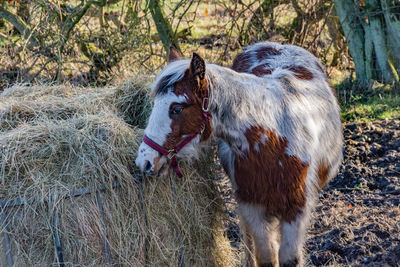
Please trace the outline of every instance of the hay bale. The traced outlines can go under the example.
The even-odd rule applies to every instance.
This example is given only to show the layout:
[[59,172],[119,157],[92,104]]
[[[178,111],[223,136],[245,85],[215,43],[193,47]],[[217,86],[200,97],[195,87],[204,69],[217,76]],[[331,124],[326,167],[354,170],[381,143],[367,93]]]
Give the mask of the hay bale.
[[147,77],[141,77],[140,80],[129,80],[118,87],[117,88],[115,96],[115,105],[122,115],[125,121],[131,125],[136,126],[143,128],[146,126],[146,122],[151,110],[152,104],[148,95],[149,91],[146,86],[149,80]]
[[[0,119],[1,123],[19,123],[25,118],[29,119],[44,116],[50,119],[54,116],[60,115],[70,117],[78,113],[96,114],[104,109],[110,109],[121,117],[130,125],[144,128],[152,107],[152,103],[149,94],[149,84],[152,80],[150,77],[141,75],[135,79],[131,79],[115,87],[92,87],[86,88],[74,86],[65,86],[61,85],[53,86],[32,86],[16,85],[3,91],[1,95],[3,99],[0,103]],[[4,128],[7,129],[7,125],[0,125],[0,129]]]
[[[57,263],[53,236],[54,230],[53,215],[56,214],[64,259],[68,265],[93,266],[104,265],[106,261],[103,239],[103,226],[95,193],[68,199],[70,192],[84,187],[94,191],[104,186],[105,190],[100,194],[104,207],[106,239],[110,248],[110,257],[112,265],[145,266],[176,266],[182,249],[186,264],[190,266],[230,266],[236,259],[224,232],[222,203],[213,180],[213,156],[204,156],[192,165],[184,164],[185,179],[178,179],[173,176],[167,179],[147,179],[143,181],[143,203],[140,199],[137,182],[132,179],[131,173],[135,173],[134,159],[143,131],[139,128],[128,125],[122,117],[134,124],[144,125],[148,111],[143,111],[123,102],[131,100],[132,93],[128,88],[140,89],[137,82],[128,86],[104,88],[75,88],[59,86],[27,87],[19,86],[3,91],[0,102],[0,199],[13,199],[17,197],[26,201],[25,205],[1,210],[6,215],[7,229],[11,242],[14,266],[49,266]],[[0,266],[6,266],[6,256],[2,246],[0,251]],[[149,101],[144,94],[140,106],[147,109]],[[3,243],[5,229],[0,229],[0,247]],[[176,198],[172,198],[171,179],[174,183]],[[115,181],[119,181],[120,187],[112,187]],[[141,114],[140,119],[134,118],[137,114]]]

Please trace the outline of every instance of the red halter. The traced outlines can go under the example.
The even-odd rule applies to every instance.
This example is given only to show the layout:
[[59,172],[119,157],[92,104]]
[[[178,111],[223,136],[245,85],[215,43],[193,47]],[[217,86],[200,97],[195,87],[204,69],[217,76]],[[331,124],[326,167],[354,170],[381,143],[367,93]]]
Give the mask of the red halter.
[[198,132],[187,137],[182,141],[173,149],[169,150],[158,144],[148,137],[149,136],[144,135],[142,139],[144,143],[145,143],[155,150],[159,152],[165,156],[170,160],[170,164],[179,178],[184,177],[179,167],[177,156],[176,156],[178,152],[198,135],[202,134],[206,126],[206,122],[210,120],[210,115],[208,114],[209,108],[209,98],[204,96],[202,103],[202,119],[203,119],[201,128]]

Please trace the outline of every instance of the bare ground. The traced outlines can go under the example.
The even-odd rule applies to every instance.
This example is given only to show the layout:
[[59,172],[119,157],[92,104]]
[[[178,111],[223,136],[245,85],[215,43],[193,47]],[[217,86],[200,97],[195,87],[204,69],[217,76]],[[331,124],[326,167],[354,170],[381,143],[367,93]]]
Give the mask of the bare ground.
[[[306,266],[400,266],[400,120],[383,120],[370,123],[344,124],[344,137],[345,141],[344,160],[337,177],[321,192],[308,233],[305,249],[306,259]],[[236,204],[232,195],[232,190],[229,182],[225,175],[221,175],[220,187],[227,205],[226,212],[229,218],[226,233],[230,239],[232,246],[240,249],[240,232],[235,211]]]

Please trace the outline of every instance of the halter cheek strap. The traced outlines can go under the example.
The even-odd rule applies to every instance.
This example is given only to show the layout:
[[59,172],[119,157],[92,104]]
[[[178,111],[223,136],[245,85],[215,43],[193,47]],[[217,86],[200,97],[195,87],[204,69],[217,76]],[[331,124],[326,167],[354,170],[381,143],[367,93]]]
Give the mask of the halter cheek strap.
[[177,156],[177,154],[180,150],[194,139],[197,135],[201,135],[206,127],[206,123],[210,120],[210,115],[208,114],[209,108],[209,100],[208,96],[203,98],[202,105],[202,125],[200,131],[194,134],[190,135],[184,139],[173,149],[169,150],[158,144],[146,135],[144,135],[142,139],[144,143],[145,143],[155,150],[159,152],[165,156],[170,160],[170,165],[174,170],[178,177],[184,177],[179,167]]
[[191,135],[187,137],[174,149],[168,150],[162,146],[158,144],[148,137],[148,136],[144,135],[142,139],[144,143],[145,143],[155,150],[159,152],[165,156],[171,161],[170,164],[180,179],[183,175],[179,167],[177,158],[176,156],[178,152],[198,135],[198,133]]

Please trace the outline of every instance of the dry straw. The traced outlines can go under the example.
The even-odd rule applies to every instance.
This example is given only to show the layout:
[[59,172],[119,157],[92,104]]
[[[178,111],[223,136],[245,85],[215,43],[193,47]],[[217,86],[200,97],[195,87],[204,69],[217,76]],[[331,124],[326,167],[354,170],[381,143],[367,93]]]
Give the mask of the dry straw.
[[[66,198],[72,191],[84,187],[95,190],[102,185],[106,188],[101,194],[104,211],[104,222],[106,238],[110,253],[110,261],[112,266],[177,266],[182,251],[186,266],[232,266],[236,258],[224,233],[224,219],[222,211],[222,203],[213,180],[213,155],[208,151],[200,160],[190,165],[182,166],[186,176],[181,180],[173,176],[166,179],[149,178],[143,181],[143,202],[140,201],[137,183],[130,174],[137,172],[133,164],[141,136],[151,105],[146,84],[148,77],[144,77],[139,80],[133,80],[117,87],[95,88],[85,88],[62,86],[16,86],[6,89],[0,96],[0,199],[21,198],[26,204],[22,206],[0,209],[6,216],[6,228],[0,228],[0,266],[7,266],[7,256],[3,245],[6,232],[10,240],[14,266],[51,266],[57,264],[53,234],[54,230],[53,215],[56,214],[64,259],[67,266],[97,266],[106,264],[101,215],[95,193],[73,198]],[[175,199],[171,188],[170,179],[174,181]],[[115,181],[119,181],[120,187],[112,187]]]

